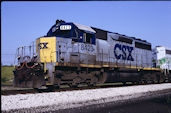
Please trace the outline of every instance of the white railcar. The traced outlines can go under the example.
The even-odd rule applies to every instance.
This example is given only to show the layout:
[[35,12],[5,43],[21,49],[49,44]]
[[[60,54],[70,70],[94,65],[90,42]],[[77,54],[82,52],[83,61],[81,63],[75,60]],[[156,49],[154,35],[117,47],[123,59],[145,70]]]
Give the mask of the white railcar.
[[158,68],[159,67],[162,69],[171,70],[171,48],[166,47],[162,46],[157,46],[153,49],[153,53],[154,59],[156,60],[156,64]]

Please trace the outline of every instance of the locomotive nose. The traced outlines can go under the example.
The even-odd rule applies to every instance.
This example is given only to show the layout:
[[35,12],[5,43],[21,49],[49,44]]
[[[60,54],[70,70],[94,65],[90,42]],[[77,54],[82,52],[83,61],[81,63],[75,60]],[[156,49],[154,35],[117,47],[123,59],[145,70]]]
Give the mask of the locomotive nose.
[[30,63],[25,62],[23,63],[19,66],[16,66],[15,70],[13,71],[14,75],[14,87],[18,87],[33,88],[38,88],[44,85],[45,85],[44,76],[44,70],[42,69],[42,65],[38,63],[28,62]]

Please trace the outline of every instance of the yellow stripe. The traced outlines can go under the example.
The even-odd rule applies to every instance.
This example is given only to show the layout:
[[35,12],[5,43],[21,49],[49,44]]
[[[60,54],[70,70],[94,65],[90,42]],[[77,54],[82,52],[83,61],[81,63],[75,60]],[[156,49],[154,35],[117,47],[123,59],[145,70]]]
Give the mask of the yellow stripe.
[[159,68],[142,68],[145,70],[162,70]]
[[51,83],[50,83],[46,83],[46,85],[55,85]]
[[103,65],[103,67],[109,67],[109,65]]
[[125,66],[123,67],[128,68],[139,69],[143,69],[143,67],[139,67],[131,66]]
[[120,68],[121,67],[126,68],[137,69],[150,70],[160,70],[160,68],[155,68],[143,67],[145,68],[141,67],[129,66],[124,66],[110,65],[101,65],[103,66],[99,65],[87,64],[79,64],[65,63],[60,63],[56,62],[56,66],[72,66],[70,67],[77,66],[83,67],[96,68],[109,67],[119,67]]
[[96,68],[101,68],[101,66],[99,65],[85,64],[80,64],[81,67],[85,67]]

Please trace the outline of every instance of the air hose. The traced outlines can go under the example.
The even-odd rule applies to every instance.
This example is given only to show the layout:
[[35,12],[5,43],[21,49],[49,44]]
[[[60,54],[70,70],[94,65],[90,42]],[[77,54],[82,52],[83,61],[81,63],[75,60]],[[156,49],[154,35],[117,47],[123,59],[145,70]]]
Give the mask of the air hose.
[[32,66],[29,67],[27,64],[27,62],[24,62],[20,68],[19,69],[17,65],[16,68],[17,70],[21,70],[24,66],[25,64],[26,68],[34,68],[37,64],[37,63]]

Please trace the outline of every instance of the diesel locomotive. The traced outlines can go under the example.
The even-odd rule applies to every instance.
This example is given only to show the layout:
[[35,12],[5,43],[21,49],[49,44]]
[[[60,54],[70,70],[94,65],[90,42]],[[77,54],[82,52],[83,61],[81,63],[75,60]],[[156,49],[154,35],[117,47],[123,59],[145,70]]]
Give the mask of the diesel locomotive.
[[[53,25],[45,36],[36,39],[36,43],[32,43],[34,45],[21,47],[17,49],[17,58],[18,64],[15,68],[14,73],[14,87],[20,87],[39,88],[43,86],[55,86],[68,85],[71,87],[76,87],[80,84],[87,84],[88,86],[92,86],[98,84],[121,82],[125,84],[127,82],[138,83],[151,83],[170,82],[170,70],[168,73],[164,73],[164,70],[156,67],[152,53],[151,43],[147,42],[147,41],[113,32],[108,31],[93,27],[91,27],[71,22],[66,22],[62,20],[57,20],[55,25]],[[26,55],[26,48],[29,51]]]

